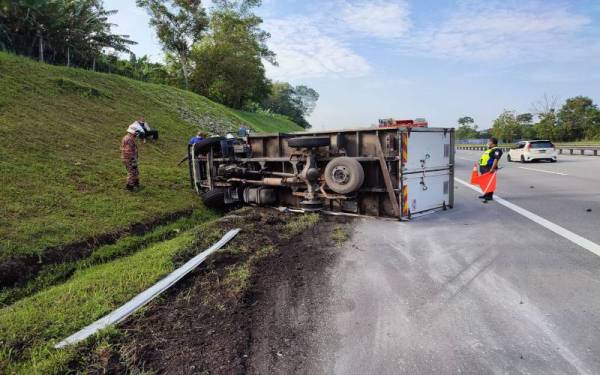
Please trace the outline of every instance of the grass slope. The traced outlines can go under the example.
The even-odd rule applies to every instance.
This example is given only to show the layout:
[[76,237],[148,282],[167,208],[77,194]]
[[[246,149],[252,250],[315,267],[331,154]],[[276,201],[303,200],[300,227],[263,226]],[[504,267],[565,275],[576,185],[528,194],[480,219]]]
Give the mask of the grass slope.
[[[192,93],[167,86],[143,83],[119,76],[41,64],[28,59],[0,53],[0,157],[0,259],[19,254],[38,254],[46,248],[57,246],[121,229],[134,222],[144,221],[163,214],[197,206],[198,200],[189,187],[187,169],[175,165],[185,154],[187,140],[200,128],[216,134],[234,130],[244,122],[256,131],[301,131],[293,122],[275,117],[235,111]],[[141,144],[140,153],[142,191],[135,194],[124,192],[125,172],[119,158],[119,145],[126,128],[140,113],[144,113],[148,122],[161,133],[160,142]]]
[[[69,364],[81,360],[76,346],[58,350],[53,349],[54,344],[112,311],[151,285],[183,263],[216,242],[229,230],[236,227],[242,228],[242,232],[199,269],[204,270],[220,255],[226,260],[234,259],[239,261],[224,267],[228,271],[215,284],[239,296],[247,286],[253,260],[267,255],[275,249],[267,243],[252,241],[260,229],[263,234],[275,227],[264,225],[276,218],[275,214],[263,217],[247,207],[226,218],[206,221],[186,230],[185,222],[178,223],[181,230],[177,236],[168,240],[143,246],[134,253],[99,264],[81,264],[71,277],[63,283],[48,287],[16,302],[9,306],[0,308],[0,374],[60,374],[69,373]],[[316,214],[302,215],[289,215],[279,223],[281,235],[289,239],[317,225],[320,217]],[[125,238],[112,245],[98,249],[97,254],[112,257],[115,251],[128,254],[132,240]],[[194,303],[208,303],[214,307],[222,301],[213,299]],[[157,229],[153,236],[160,236],[163,230]],[[96,338],[102,338],[107,332],[101,332]]]

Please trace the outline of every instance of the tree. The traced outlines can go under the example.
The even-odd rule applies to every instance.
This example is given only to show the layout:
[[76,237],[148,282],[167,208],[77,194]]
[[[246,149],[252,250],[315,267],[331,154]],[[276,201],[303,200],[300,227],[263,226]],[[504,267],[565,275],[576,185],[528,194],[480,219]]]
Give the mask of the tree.
[[201,40],[208,26],[209,22],[208,18],[200,0],[137,0],[137,5],[147,9],[151,17],[150,24],[156,28],[156,32],[165,52],[170,53],[177,59],[181,69],[185,88],[189,89],[189,78],[191,69],[190,64],[190,57],[193,45]]
[[233,7],[228,3],[226,7],[213,9],[210,25],[210,32],[202,41],[194,46],[192,57],[194,68],[192,73],[191,84],[193,91],[229,106],[236,108],[240,108],[249,102],[261,102],[269,93],[272,84],[266,77],[263,59],[276,65],[275,54],[267,47],[266,42],[270,35],[259,28],[263,20],[254,15],[244,6],[242,10]]
[[270,95],[260,103],[263,108],[268,111],[284,115],[288,117],[304,128],[310,128],[311,126],[306,119],[314,110],[317,102],[319,98],[319,94],[313,89],[305,86],[299,86],[295,87],[286,82],[275,82],[272,86]]
[[513,142],[521,137],[521,128],[514,111],[505,110],[502,114],[499,115],[494,122],[492,129],[493,136],[505,142],[509,143]]
[[582,96],[578,96],[573,98],[567,99],[565,103],[557,114],[558,126],[557,130],[561,137],[566,141],[572,141],[586,139],[593,139],[600,136],[600,112],[597,107],[590,98]]
[[470,125],[474,124],[474,120],[472,117],[466,116],[458,119],[457,121],[459,125]]
[[516,120],[521,124],[524,125],[531,125],[533,121],[533,114],[529,113],[523,113],[516,116]]
[[51,63],[82,66],[92,64],[96,57],[108,50],[123,52],[129,52],[129,46],[135,43],[126,35],[118,35],[111,32],[112,24],[108,21],[108,17],[117,12],[113,10],[106,10],[100,0],[56,0],[52,1],[32,0],[19,0],[9,1],[3,0],[0,4],[0,45],[3,49]]
[[316,107],[317,102],[320,96],[317,91],[313,89],[303,85],[299,85],[294,88],[294,92],[292,97],[295,102],[298,103],[300,110],[301,108],[302,116],[305,118],[311,115],[314,111]]
[[534,126],[536,137],[540,139],[557,140],[556,125],[556,114],[552,111],[540,116],[540,121],[536,124]]
[[456,131],[456,138],[460,140],[464,140],[478,138],[479,134],[477,130],[478,126],[474,124],[474,118],[467,116],[457,119],[459,126]]
[[523,138],[528,139],[536,139],[536,133],[535,128],[533,125],[533,114],[529,113],[523,113],[516,116],[516,119],[519,124],[520,128],[520,133]]
[[542,98],[536,102],[532,104],[533,109],[533,113],[541,119],[541,118],[550,113],[555,113],[559,100],[559,98],[555,96],[550,96],[545,93]]

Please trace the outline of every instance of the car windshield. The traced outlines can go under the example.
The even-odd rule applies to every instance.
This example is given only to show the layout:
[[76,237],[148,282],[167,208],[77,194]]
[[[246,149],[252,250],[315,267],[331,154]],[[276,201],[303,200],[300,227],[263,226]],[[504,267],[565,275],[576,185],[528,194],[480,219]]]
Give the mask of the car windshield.
[[531,142],[531,147],[534,148],[554,148],[554,146],[551,142],[547,141],[542,141],[538,142]]

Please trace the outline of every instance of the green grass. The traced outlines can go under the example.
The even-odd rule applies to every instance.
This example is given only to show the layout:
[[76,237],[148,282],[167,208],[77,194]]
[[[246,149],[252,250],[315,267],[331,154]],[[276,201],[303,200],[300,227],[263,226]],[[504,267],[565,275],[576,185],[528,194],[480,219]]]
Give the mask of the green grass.
[[339,226],[332,231],[331,239],[335,242],[338,247],[340,246],[349,239],[349,235],[347,227]]
[[[81,271],[75,274],[71,280],[61,285],[51,288],[18,302],[7,308],[0,310],[0,334],[3,350],[0,354],[0,369],[4,368],[7,373],[19,368],[19,362],[25,362],[33,371],[42,372],[36,365],[48,356],[64,355],[51,349],[52,344],[99,318],[151,285],[155,281],[173,269],[172,257],[181,247],[188,246],[194,238],[191,233],[186,233],[176,238],[140,251],[133,255],[104,265]],[[10,351],[15,348],[25,348],[21,351]]]
[[[250,212],[244,217],[235,218],[227,224],[221,220],[206,221],[192,229],[181,232],[174,238],[147,246],[130,255],[125,255],[111,261],[77,269],[69,279],[61,284],[48,287],[9,306],[0,309],[0,373],[43,374],[60,374],[68,372],[72,365],[82,360],[79,346],[58,350],[52,348],[57,342],[107,314],[156,282],[182,263],[206,248],[220,238],[230,225],[244,227],[244,233],[220,251],[223,256],[234,256],[236,263],[225,266],[224,272],[215,285],[230,297],[239,298],[248,287],[255,265],[259,260],[278,251],[277,246],[257,244],[254,248],[248,246],[248,240],[245,236],[251,236],[255,219]],[[319,220],[319,214],[289,216],[288,222],[280,224],[287,236],[296,235],[315,226]],[[113,327],[92,337],[84,346],[92,342],[102,342],[107,335],[119,335],[119,328]],[[206,300],[197,303],[208,303],[218,308],[221,301],[208,295]],[[128,251],[136,245],[117,242],[116,246]],[[101,248],[97,252],[115,253]],[[208,261],[207,270],[212,267]]]
[[111,261],[118,258],[132,254],[137,251],[152,244],[171,239],[181,233],[205,221],[216,218],[215,214],[210,211],[198,210],[188,217],[181,218],[171,223],[160,226],[144,234],[124,237],[113,244],[102,246],[96,249],[86,258],[79,261],[55,264],[45,267],[32,279],[22,286],[7,288],[0,290],[0,307],[7,306],[20,299],[66,280],[78,270],[88,268]]
[[[277,131],[288,132],[302,130],[295,123],[271,116],[235,111],[192,93],[167,86],[144,83],[119,76],[41,64],[28,59],[0,52],[0,128],[2,132],[0,139],[0,259],[19,254],[39,254],[48,247],[58,246],[126,228],[133,222],[145,221],[169,213],[200,206],[189,185],[187,168],[175,165],[185,154],[187,141],[199,128],[215,134],[235,130],[244,122],[256,131],[267,132]],[[119,144],[126,128],[140,113],[144,113],[148,122],[162,134],[159,142],[140,145],[141,192],[132,194],[124,190],[125,172],[119,158]]]
[[289,237],[295,236],[307,230],[312,228],[319,222],[320,218],[319,213],[307,213],[298,215],[297,220],[292,220],[285,225],[284,230],[284,234]]
[[[0,373],[31,373],[58,374],[66,372],[70,361],[77,360],[76,348],[69,348],[62,350],[53,349],[54,344],[113,310],[153,284],[175,268],[180,254],[195,254],[202,250],[215,238],[220,238],[225,230],[216,220],[202,224],[194,229],[183,232],[173,239],[151,245],[129,256],[123,257],[107,263],[77,270],[70,279],[62,284],[48,288],[0,310]],[[236,290],[244,287],[247,277],[243,268],[232,268],[230,272],[231,287]]]
[[290,132],[303,130],[290,120],[284,116],[276,114],[262,113],[256,113],[240,111],[233,111],[242,122],[250,124],[260,122],[261,124],[261,132],[273,133],[282,132]]

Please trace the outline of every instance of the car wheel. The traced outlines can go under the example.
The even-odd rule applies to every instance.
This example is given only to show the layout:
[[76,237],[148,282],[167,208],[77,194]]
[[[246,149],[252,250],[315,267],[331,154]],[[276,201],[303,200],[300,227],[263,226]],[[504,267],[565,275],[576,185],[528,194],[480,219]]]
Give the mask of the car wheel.
[[512,162],[512,158],[511,158],[510,154],[507,154],[507,160],[508,162]]
[[216,209],[221,209],[225,207],[225,190],[220,188],[216,188],[205,192],[201,194],[201,198],[205,206],[209,208]]
[[555,159],[550,159],[551,164],[552,163],[556,163],[558,161]]
[[520,159],[521,163],[526,163],[525,159],[523,155],[522,154]]
[[362,166],[356,159],[348,157],[337,157],[330,161],[325,168],[325,180],[328,187],[335,192],[339,194],[347,194],[357,191],[362,185],[364,181],[364,171]]

